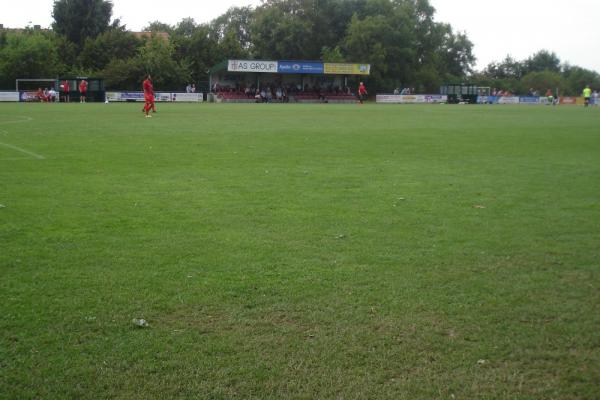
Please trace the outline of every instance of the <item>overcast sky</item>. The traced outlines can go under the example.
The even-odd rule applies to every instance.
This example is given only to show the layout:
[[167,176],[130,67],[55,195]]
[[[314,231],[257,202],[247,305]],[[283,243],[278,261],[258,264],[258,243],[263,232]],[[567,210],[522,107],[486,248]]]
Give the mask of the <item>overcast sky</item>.
[[[600,72],[600,0],[429,0],[436,9],[436,20],[450,23],[455,30],[465,31],[475,45],[474,52],[477,57],[477,69],[484,68],[489,62],[502,60],[508,53],[518,60],[525,59],[541,48],[556,52],[562,61]],[[207,22],[219,16],[232,6],[259,5],[261,0],[144,0],[113,0],[113,17],[118,18],[132,30],[139,30],[149,22],[156,20],[173,24],[186,17],[192,17],[198,22]],[[38,24],[47,28],[52,22],[51,15],[53,0],[1,0],[0,23],[7,27],[21,27]]]

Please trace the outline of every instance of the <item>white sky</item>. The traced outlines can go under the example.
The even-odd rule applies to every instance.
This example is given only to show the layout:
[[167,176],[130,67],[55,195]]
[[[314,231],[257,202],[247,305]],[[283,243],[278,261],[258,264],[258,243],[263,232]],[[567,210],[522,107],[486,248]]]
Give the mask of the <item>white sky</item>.
[[[477,58],[477,68],[481,69],[492,61],[499,61],[509,54],[518,60],[525,59],[538,50],[545,49],[556,52],[562,61],[600,72],[600,0],[429,0],[436,9],[436,20],[450,23],[455,30],[465,31],[475,45],[474,52]],[[113,0],[113,17],[118,18],[132,30],[139,30],[149,22],[157,20],[174,25],[184,17],[192,17],[198,22],[207,22],[219,16],[232,6],[259,5],[261,0]],[[47,28],[52,22],[51,15],[53,0],[0,0],[0,23],[12,28],[38,24]]]

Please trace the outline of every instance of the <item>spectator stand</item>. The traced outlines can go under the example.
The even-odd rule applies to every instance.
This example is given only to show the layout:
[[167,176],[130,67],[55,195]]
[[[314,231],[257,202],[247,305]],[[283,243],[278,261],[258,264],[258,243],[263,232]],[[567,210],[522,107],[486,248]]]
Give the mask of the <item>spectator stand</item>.
[[363,78],[370,74],[370,64],[326,63],[318,61],[310,61],[282,60],[278,61],[258,60],[227,60],[216,65],[209,70],[210,99],[219,102],[242,103],[285,103],[289,102],[302,103],[353,103],[357,100],[355,95],[348,86],[348,82]]

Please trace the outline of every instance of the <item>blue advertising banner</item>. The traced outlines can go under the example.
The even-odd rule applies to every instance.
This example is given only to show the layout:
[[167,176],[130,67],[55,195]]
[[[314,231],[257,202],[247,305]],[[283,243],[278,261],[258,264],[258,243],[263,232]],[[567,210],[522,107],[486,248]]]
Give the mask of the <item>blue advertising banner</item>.
[[126,100],[135,101],[144,101],[144,93],[142,92],[121,92],[121,96],[120,97],[121,101],[128,101]]
[[307,62],[285,61],[278,61],[278,73],[287,74],[324,74],[324,64],[316,62]]
[[540,97],[532,96],[524,96],[519,98],[519,103],[526,104],[540,104]]

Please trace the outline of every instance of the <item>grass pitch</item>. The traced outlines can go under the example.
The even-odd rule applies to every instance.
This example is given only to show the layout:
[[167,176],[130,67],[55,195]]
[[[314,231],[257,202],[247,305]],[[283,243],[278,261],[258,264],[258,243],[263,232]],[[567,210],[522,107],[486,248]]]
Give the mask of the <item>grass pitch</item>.
[[[309,399],[496,399],[594,399],[600,390],[600,110],[578,107],[319,105],[160,105],[154,119],[143,119],[140,104],[0,104],[0,399],[114,398]],[[132,318],[146,318],[148,328],[135,328]]]

